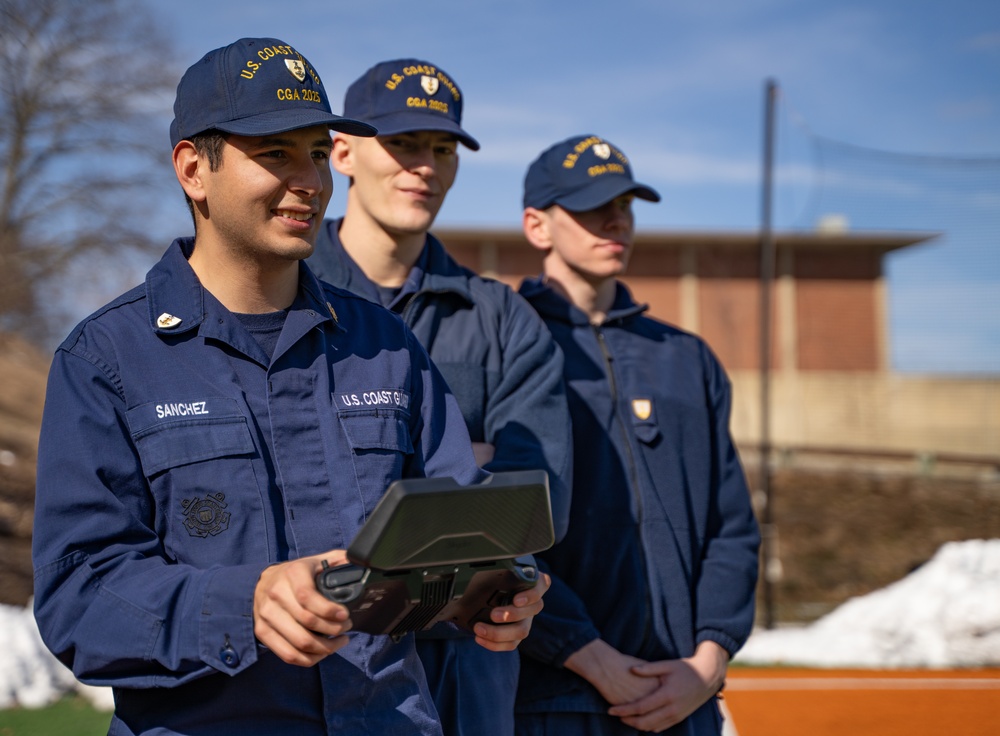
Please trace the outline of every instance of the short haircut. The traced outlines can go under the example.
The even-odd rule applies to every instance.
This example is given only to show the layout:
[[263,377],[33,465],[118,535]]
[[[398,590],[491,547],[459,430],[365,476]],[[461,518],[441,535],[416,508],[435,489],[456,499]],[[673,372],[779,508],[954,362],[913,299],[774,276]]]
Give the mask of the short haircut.
[[[223,147],[230,134],[215,129],[211,129],[192,136],[189,140],[193,145],[198,155],[207,158],[211,172],[218,171],[222,164]],[[185,199],[196,228],[197,224],[195,217],[193,201],[185,194]]]

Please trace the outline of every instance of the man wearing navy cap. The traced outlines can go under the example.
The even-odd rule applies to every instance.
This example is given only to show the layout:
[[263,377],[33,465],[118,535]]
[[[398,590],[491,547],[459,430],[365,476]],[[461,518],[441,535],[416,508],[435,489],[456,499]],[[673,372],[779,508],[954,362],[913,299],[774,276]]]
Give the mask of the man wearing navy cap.
[[[318,73],[296,49],[276,39],[244,39],[208,53],[179,82],[170,132],[175,170],[194,218],[195,236],[176,239],[140,285],[83,320],[57,350],[52,363],[40,440],[33,548],[36,620],[46,645],[84,682],[114,687],[116,705],[109,732],[117,734],[442,734],[413,641],[352,633],[348,611],[317,592],[314,577],[324,562],[344,562],[344,551],[391,481],[402,476],[452,477],[462,484],[482,480],[458,406],[418,341],[401,322],[370,302],[321,283],[301,261],[310,254],[332,191],[330,130],[372,137],[374,127],[333,114]],[[481,626],[476,633],[484,647],[510,652],[527,633],[546,586],[545,582],[496,614],[511,624]],[[374,407],[362,397],[391,396]]]
[[[379,128],[376,139],[340,134],[334,138],[333,167],[351,180],[344,218],[325,222],[309,264],[320,278],[357,293],[396,312],[412,328],[455,393],[475,447],[479,464],[491,471],[539,468],[548,471],[556,537],[564,535],[569,504],[570,458],[569,417],[561,378],[562,356],[539,318],[521,298],[500,282],[482,278],[456,263],[429,230],[457,175],[460,143],[475,152],[480,143],[461,127],[464,96],[452,76],[436,65],[420,59],[397,59],[376,64],[351,85],[346,94],[344,114]],[[513,706],[519,663],[516,653],[497,654],[478,647],[470,637],[445,625],[417,636],[417,644],[447,736],[512,736]]]
[[562,542],[538,556],[553,576],[545,607],[521,647],[522,668],[517,705],[517,725],[520,736],[639,733],[720,734],[721,716],[716,697],[723,685],[729,659],[748,638],[753,621],[759,538],[744,475],[729,433],[730,384],[722,367],[701,338],[646,316],[620,281],[632,250],[634,231],[633,200],[660,201],[657,192],[633,179],[630,162],[618,147],[600,137],[585,134],[547,148],[531,165],[525,177],[523,228],[529,243],[543,253],[543,275],[523,282],[520,292],[542,316],[564,353],[566,383],[573,423],[575,481],[568,533]]

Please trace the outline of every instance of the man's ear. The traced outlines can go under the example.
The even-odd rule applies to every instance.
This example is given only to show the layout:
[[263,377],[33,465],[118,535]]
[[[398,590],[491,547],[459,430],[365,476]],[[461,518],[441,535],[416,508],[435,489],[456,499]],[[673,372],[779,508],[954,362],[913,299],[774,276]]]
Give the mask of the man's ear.
[[530,245],[539,250],[546,252],[551,249],[552,243],[549,225],[549,217],[547,212],[531,207],[525,207],[523,214],[523,231]]
[[209,162],[201,160],[193,143],[187,140],[182,140],[174,148],[172,157],[176,176],[179,182],[189,199],[196,203],[205,202],[206,194],[202,177],[202,164],[207,166]]
[[339,133],[333,137],[333,146],[331,156],[331,164],[336,171],[341,174],[352,179],[354,174],[355,159],[354,152],[357,141],[354,137],[344,134]]

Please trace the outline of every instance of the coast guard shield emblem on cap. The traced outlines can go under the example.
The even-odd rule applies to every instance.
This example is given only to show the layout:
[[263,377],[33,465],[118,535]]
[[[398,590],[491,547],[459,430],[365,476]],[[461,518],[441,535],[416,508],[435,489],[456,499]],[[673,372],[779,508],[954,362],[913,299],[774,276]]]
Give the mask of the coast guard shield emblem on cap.
[[304,82],[306,77],[306,72],[304,64],[301,59],[286,59],[285,62],[286,66],[293,76],[300,82]]

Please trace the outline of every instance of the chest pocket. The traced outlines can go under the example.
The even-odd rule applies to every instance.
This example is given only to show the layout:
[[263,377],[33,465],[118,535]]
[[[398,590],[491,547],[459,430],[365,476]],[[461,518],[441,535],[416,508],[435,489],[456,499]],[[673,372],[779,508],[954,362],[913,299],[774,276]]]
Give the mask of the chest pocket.
[[[247,422],[234,401],[215,399],[211,416],[176,418],[133,429],[132,437],[155,503],[153,524],[169,558],[182,563],[203,567],[219,564],[269,563],[266,525],[262,493],[252,462],[257,453]],[[141,424],[141,418],[148,415],[148,407],[139,407],[129,412],[132,425]]]
[[402,477],[405,460],[414,451],[407,423],[400,411],[379,409],[366,411],[344,412],[339,415],[340,424],[350,446],[355,475],[366,511],[370,511],[382,496],[390,482]]
[[248,455],[256,452],[244,416],[205,420],[189,420],[163,424],[132,435],[139,452],[145,474],[149,479],[166,470],[219,457],[234,455]]

